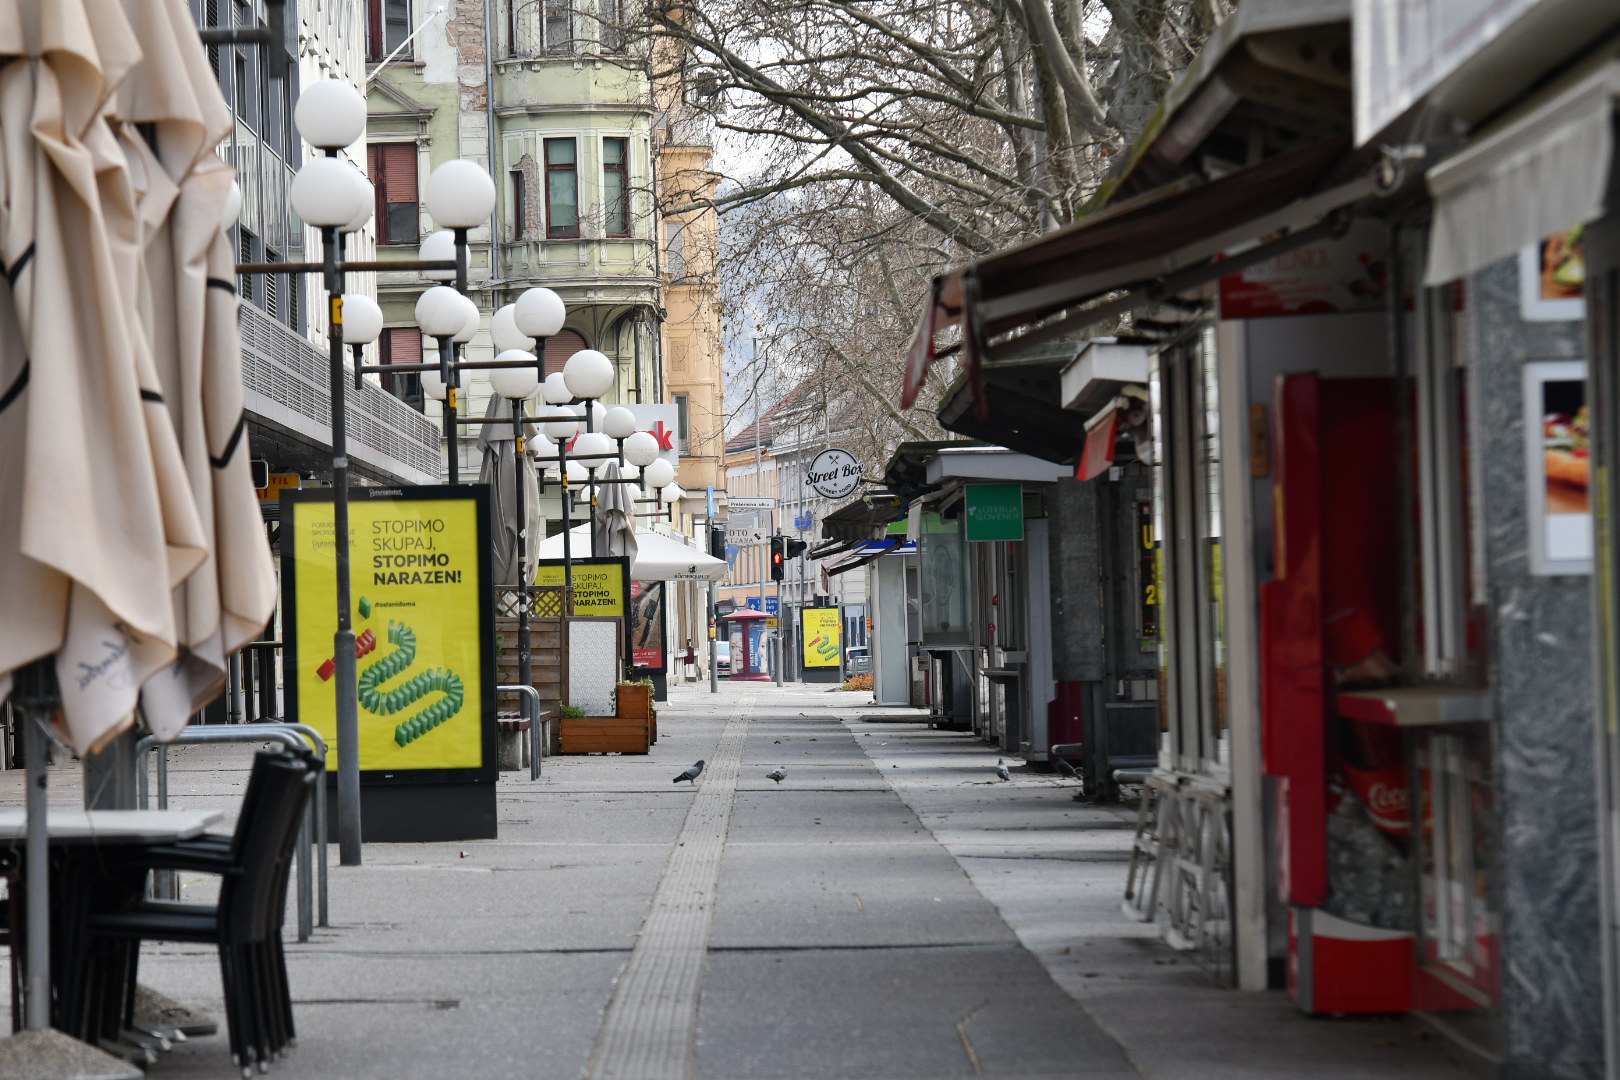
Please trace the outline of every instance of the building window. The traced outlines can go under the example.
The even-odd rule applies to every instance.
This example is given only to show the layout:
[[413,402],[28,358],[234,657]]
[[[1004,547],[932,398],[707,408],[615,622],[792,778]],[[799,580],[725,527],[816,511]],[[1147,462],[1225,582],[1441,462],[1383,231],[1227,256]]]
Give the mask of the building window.
[[377,242],[381,245],[414,245],[420,241],[417,151],[414,143],[368,145],[368,165],[376,196]]
[[545,341],[544,372],[548,374],[561,372],[567,360],[576,353],[588,347],[584,338],[574,330],[565,328]]
[[571,53],[574,48],[574,35],[572,5],[573,0],[542,0],[542,46],[545,53]]
[[603,197],[605,234],[609,236],[629,236],[630,229],[628,167],[628,138],[603,138]]
[[[386,328],[379,339],[380,361],[382,365],[422,363],[421,333],[417,328]],[[419,411],[424,409],[420,375],[414,372],[392,374],[384,372],[380,377],[382,388]]]
[[624,48],[625,37],[622,0],[598,0],[599,24],[599,46],[605,52],[617,52]]
[[687,455],[689,451],[689,410],[688,395],[682,393],[674,395],[674,401],[677,411],[677,442],[679,455]]
[[685,278],[687,258],[685,236],[686,222],[666,220],[664,224],[665,234],[665,267],[672,284],[681,282]]
[[571,138],[545,139],[547,236],[551,238],[576,238],[580,235],[578,212],[578,179],[576,155],[576,141]]
[[411,32],[409,0],[368,0],[367,60],[374,63],[383,61],[407,40]]
[[509,170],[511,215],[513,234],[513,239],[519,241],[527,239],[526,186],[524,173],[520,170]]

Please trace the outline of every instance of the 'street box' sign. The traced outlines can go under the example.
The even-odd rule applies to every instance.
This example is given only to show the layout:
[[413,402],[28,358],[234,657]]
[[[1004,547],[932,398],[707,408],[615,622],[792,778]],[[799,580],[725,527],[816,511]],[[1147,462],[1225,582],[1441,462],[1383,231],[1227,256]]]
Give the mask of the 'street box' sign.
[[1022,485],[1016,484],[968,484],[965,490],[964,512],[966,540],[970,542],[993,541],[1020,541],[1024,539]]
[[852,493],[858,485],[864,470],[862,464],[849,452],[839,449],[827,449],[817,455],[806,471],[806,482],[820,496],[830,499],[842,499]]

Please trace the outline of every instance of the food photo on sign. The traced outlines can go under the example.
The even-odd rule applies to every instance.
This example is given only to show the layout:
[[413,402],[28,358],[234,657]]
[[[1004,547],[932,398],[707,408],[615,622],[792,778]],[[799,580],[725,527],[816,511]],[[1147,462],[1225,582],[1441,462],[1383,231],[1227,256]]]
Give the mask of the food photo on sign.
[[1545,361],[1526,364],[1524,378],[1527,485],[1532,571],[1541,574],[1589,572],[1593,552],[1590,483],[1591,476],[1589,410],[1586,398],[1586,365],[1584,361]]
[[1583,226],[1577,226],[1520,250],[1521,317],[1527,321],[1568,321],[1585,319],[1584,291],[1586,272]]

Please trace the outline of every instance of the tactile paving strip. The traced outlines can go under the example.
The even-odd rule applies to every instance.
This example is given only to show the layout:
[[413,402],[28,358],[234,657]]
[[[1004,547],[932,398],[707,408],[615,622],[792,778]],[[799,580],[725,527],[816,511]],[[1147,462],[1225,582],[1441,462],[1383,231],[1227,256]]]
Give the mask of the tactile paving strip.
[[712,760],[706,762],[696,795],[669,858],[642,928],[599,1031],[588,1076],[595,1080],[685,1080],[690,1076],[702,976],[724,846],[754,699],[749,697],[729,717]]

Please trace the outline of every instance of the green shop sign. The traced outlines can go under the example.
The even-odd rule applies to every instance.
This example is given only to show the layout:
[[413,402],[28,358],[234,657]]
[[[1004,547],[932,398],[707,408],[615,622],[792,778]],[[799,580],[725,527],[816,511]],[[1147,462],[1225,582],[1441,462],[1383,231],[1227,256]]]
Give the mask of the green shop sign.
[[965,512],[966,538],[969,542],[992,541],[1022,541],[1024,537],[1022,487],[1018,484],[969,484],[965,491]]

